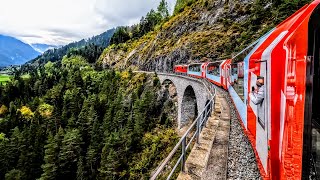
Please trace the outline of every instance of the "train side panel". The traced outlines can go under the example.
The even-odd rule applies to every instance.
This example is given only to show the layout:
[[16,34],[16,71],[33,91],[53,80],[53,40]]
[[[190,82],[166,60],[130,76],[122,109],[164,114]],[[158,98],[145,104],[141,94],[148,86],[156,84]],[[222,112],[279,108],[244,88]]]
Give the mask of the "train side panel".
[[198,78],[202,78],[203,74],[202,76],[202,64],[196,63],[197,64],[192,64],[188,65],[188,67],[187,74],[192,77]]
[[206,76],[205,76],[207,80],[217,85],[218,86],[222,87],[222,79],[221,77],[223,72],[222,68],[222,64],[226,61],[220,61],[222,62],[218,62],[208,63],[206,66]]
[[183,74],[187,74],[187,70],[188,66],[186,65],[177,65],[175,66],[174,67],[174,72],[177,73]]

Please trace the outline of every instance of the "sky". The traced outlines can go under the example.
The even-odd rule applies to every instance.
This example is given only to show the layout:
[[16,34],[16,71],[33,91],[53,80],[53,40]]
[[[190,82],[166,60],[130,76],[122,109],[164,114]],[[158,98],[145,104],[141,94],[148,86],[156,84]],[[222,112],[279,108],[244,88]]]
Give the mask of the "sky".
[[[161,0],[0,0],[0,34],[12,36],[17,38],[27,43],[43,43],[55,45],[64,45],[68,43],[97,35],[102,33],[109,29],[122,25],[130,25],[138,23],[143,15],[144,17],[152,8],[156,9],[160,1]],[[172,13],[176,0],[167,0],[169,7]]]

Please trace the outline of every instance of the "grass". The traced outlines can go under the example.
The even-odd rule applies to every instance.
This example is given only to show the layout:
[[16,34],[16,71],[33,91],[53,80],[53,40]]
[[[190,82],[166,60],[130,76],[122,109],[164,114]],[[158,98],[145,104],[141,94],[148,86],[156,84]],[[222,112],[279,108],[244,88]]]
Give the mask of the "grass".
[[0,84],[6,84],[9,80],[10,82],[10,76],[8,75],[0,75]]
[[30,75],[29,74],[25,74],[20,77],[23,79],[29,79],[30,77]]
[[[0,85],[6,85],[8,81],[9,83],[11,76],[9,75],[4,74],[0,74]],[[26,79],[30,78],[30,75],[28,74],[23,75],[21,77],[22,79]]]

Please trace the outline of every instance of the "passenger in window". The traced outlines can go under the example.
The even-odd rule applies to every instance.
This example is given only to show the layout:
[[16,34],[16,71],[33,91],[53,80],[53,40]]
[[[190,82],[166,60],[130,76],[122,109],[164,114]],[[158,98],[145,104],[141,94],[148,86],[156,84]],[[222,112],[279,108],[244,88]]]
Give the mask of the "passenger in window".
[[264,89],[264,77],[258,76],[257,79],[256,84],[257,88],[252,87],[252,91],[249,96],[250,96],[251,101],[256,105],[257,105],[257,115],[258,121],[262,128],[264,129],[265,127],[265,109],[264,96],[265,98]]
[[250,95],[250,98],[251,100],[255,105],[262,104],[262,103],[264,99],[264,77],[260,76],[258,76],[257,79],[256,84],[257,88],[253,87],[252,86],[252,91]]

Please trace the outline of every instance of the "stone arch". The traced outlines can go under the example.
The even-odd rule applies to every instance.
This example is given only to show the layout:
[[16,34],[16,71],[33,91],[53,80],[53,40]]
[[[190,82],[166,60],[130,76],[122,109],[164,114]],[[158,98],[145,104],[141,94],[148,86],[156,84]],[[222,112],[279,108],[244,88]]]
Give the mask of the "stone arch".
[[189,122],[191,121],[192,122],[198,115],[198,108],[196,94],[194,89],[190,84],[185,90],[183,94],[181,108],[181,116],[180,125],[181,127],[185,125]]

